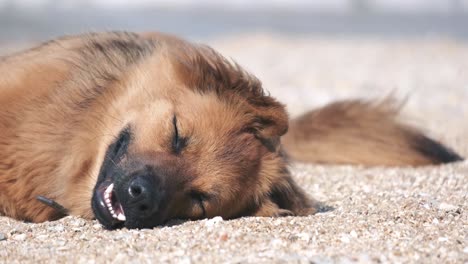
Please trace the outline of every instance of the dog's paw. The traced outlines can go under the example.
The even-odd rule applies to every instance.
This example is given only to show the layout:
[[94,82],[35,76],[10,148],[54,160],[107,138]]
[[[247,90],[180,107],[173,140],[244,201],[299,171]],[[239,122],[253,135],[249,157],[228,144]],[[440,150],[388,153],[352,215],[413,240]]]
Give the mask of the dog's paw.
[[276,204],[269,200],[268,200],[263,203],[262,204],[254,215],[254,216],[267,217],[279,217],[292,216],[296,215],[291,211],[286,209],[279,208]]

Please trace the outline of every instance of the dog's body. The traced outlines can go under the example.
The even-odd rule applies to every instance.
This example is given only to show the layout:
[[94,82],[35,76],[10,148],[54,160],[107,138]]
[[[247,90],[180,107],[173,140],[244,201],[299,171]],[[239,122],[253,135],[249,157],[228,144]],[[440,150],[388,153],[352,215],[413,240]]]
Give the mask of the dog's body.
[[40,195],[50,198],[67,209],[68,213],[88,218],[96,217],[106,227],[152,227],[174,218],[196,219],[218,215],[229,218],[252,215],[261,216],[304,215],[316,213],[317,205],[290,179],[285,151],[294,159],[310,162],[374,165],[420,165],[444,163],[462,159],[458,155],[413,129],[396,121],[396,111],[389,101],[374,103],[351,101],[335,103],[292,120],[288,134],[288,117],[283,105],[264,93],[258,80],[207,47],[194,45],[174,37],[160,34],[104,33],[58,39],[30,50],[0,59],[0,214],[24,220],[38,222],[59,218],[63,213],[38,201]]

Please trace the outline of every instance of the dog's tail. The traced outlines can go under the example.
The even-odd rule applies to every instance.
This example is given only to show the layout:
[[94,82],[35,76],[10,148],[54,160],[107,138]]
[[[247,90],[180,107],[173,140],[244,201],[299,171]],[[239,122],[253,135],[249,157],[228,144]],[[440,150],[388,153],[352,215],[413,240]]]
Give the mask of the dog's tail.
[[390,98],[377,103],[355,100],[343,101],[330,104],[324,107],[307,113],[291,121],[289,131],[283,138],[283,146],[291,158],[295,160],[307,162],[341,164],[358,164],[372,166],[381,165],[386,166],[421,165],[439,164],[463,160],[461,156],[438,142],[426,136],[417,129],[399,122],[398,117],[399,108]]

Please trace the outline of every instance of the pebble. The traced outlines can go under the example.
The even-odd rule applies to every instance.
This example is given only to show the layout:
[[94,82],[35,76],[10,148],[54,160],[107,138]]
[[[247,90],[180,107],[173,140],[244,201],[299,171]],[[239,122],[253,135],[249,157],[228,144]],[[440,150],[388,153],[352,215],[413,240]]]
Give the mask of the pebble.
[[284,244],[286,243],[281,239],[273,239],[272,241],[271,239],[270,245],[273,247],[279,247],[283,245]]
[[63,232],[65,229],[63,225],[59,224],[55,225],[57,226],[52,226],[48,228],[49,231],[56,232]]
[[206,220],[205,225],[205,226],[210,227],[223,221],[223,218],[221,216],[217,216],[211,219]]
[[297,236],[300,240],[308,242],[310,241],[310,235],[306,233],[301,233],[297,234]]
[[283,222],[284,221],[280,218],[277,219],[273,221],[273,225],[278,226],[282,224]]
[[7,240],[6,235],[2,233],[0,233],[0,241]]
[[14,235],[13,238],[14,240],[18,241],[22,241],[26,240],[27,236],[26,234],[16,234],[18,235]]
[[451,204],[446,203],[442,203],[439,205],[439,209],[445,211],[456,211],[458,208],[459,207]]
[[43,241],[49,239],[49,235],[43,234],[45,235],[41,235],[35,236],[35,239],[42,240]]
[[224,233],[220,236],[219,240],[220,239],[222,241],[227,241],[229,238],[228,234]]
[[444,242],[448,241],[448,238],[446,237],[439,237],[438,240],[440,242]]
[[344,234],[343,233],[340,239],[341,242],[346,243],[350,243],[350,239],[348,235]]

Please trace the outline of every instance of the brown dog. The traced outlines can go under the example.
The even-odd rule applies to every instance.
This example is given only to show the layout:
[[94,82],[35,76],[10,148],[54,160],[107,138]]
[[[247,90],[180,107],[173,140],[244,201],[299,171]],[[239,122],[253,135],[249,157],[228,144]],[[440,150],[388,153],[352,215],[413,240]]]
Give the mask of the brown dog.
[[348,101],[335,103],[291,121],[288,134],[288,116],[283,105],[264,93],[258,80],[208,47],[192,44],[164,34],[137,34],[120,32],[60,38],[24,52],[0,58],[0,213],[19,219],[36,222],[51,220],[63,216],[63,207],[70,214],[90,218],[96,217],[106,228],[125,226],[129,228],[153,227],[175,218],[196,219],[218,216],[229,219],[244,216],[308,215],[316,212],[317,206],[294,182],[289,173],[285,150],[294,159],[309,162],[375,165],[416,165],[435,164],[460,160],[458,155],[413,129],[396,121],[397,112],[390,102],[374,103]]

